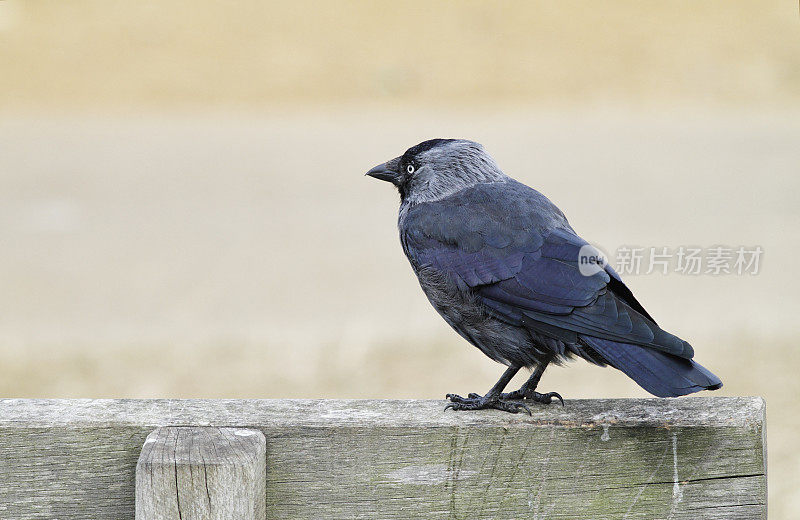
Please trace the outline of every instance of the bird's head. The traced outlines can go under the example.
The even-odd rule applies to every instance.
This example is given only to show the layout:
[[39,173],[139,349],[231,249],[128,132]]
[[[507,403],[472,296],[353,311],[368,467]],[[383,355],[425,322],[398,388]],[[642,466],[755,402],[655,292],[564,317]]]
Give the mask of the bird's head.
[[466,140],[454,139],[432,139],[421,143],[408,149],[403,155],[390,160],[369,170],[366,175],[390,182],[398,188],[402,200],[414,203],[438,200],[467,187],[482,183],[502,181],[506,178],[492,158],[479,143]]

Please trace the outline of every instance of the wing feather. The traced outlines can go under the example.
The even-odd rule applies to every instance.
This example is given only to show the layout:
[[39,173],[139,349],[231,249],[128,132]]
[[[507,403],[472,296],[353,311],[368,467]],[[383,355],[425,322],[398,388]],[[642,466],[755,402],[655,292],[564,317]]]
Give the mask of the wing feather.
[[693,356],[692,346],[681,339],[660,329],[611,267],[586,277],[579,269],[579,250],[588,243],[575,234],[565,221],[558,226],[559,211],[538,192],[518,183],[503,187],[479,185],[437,202],[419,204],[410,208],[400,226],[405,250],[415,268],[428,267],[454,279],[459,286],[471,291],[491,314],[514,325],[522,325],[547,335],[574,339],[578,334],[647,347],[689,359]]

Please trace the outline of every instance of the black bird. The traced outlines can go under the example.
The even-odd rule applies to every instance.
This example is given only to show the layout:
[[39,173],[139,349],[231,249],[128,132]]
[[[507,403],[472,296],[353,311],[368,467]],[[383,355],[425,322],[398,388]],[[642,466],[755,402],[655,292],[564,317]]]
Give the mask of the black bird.
[[[557,392],[539,393],[535,389],[547,365],[576,356],[601,366],[609,365],[624,372],[648,392],[662,398],[721,388],[722,380],[693,360],[692,345],[660,328],[610,266],[599,261],[589,272],[578,263],[589,244],[575,233],[562,212],[541,193],[505,175],[480,144],[468,140],[431,139],[408,149],[403,155],[373,168],[366,175],[393,183],[400,192],[399,228],[402,247],[430,303],[458,333],[492,359],[509,367],[486,395],[471,393],[466,398],[450,393],[446,397],[451,401],[446,408],[465,410],[493,408],[515,413],[530,410],[518,400],[525,399],[547,404],[562,397]],[[521,367],[536,368],[518,391],[501,393]]]

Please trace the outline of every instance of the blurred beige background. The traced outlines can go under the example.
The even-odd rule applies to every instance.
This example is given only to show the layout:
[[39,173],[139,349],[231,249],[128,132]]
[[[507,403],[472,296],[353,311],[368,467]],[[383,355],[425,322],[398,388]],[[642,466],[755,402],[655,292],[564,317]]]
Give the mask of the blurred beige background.
[[[0,1],[0,395],[28,397],[442,397],[447,392],[486,391],[502,371],[448,328],[426,302],[402,254],[396,231],[397,196],[389,186],[362,177],[368,168],[429,137],[466,137],[482,142],[509,174],[543,191],[561,207],[581,235],[611,251],[620,246],[762,246],[765,251],[758,276],[629,275],[627,282],[664,327],[694,343],[698,359],[724,379],[723,395],[764,395],[769,407],[770,517],[790,519],[800,514],[800,460],[794,443],[800,422],[800,358],[794,343],[800,309],[797,271],[800,173],[800,22],[793,2],[411,2],[195,2]],[[646,395],[622,374],[578,362],[547,372],[541,386],[573,398]]]

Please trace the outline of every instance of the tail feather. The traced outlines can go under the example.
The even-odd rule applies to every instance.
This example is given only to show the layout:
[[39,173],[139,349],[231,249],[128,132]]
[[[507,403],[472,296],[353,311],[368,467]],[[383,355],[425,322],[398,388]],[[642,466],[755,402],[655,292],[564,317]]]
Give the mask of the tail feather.
[[675,397],[705,390],[715,390],[723,385],[718,377],[696,362],[637,345],[622,343],[591,337],[582,336],[583,341],[606,360],[608,364],[622,371],[648,392],[659,397]]

